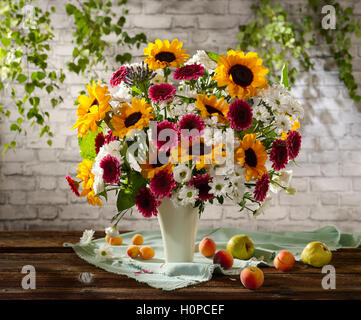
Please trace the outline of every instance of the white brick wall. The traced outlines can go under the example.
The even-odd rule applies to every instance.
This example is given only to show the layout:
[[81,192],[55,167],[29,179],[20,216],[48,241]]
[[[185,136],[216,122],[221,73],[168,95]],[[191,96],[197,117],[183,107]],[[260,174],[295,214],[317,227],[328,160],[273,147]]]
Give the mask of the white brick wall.
[[[201,220],[200,227],[237,226],[253,230],[309,230],[328,224],[334,224],[344,231],[361,231],[361,105],[356,105],[349,99],[346,89],[338,79],[337,67],[325,54],[325,44],[321,44],[313,51],[316,58],[316,68],[308,74],[300,74],[297,85],[293,90],[294,94],[305,107],[306,115],[302,124],[303,148],[294,171],[293,186],[299,190],[295,196],[281,194],[274,197],[271,208],[263,215],[255,219],[229,205],[208,207]],[[30,130],[28,136],[21,139],[16,153],[8,152],[0,167],[0,229],[67,229],[102,228],[108,225],[111,217],[115,211],[114,198],[100,208],[94,208],[74,196],[69,189],[65,180],[65,174],[74,173],[79,159],[76,132],[69,130],[75,120],[75,108],[73,104],[78,92],[83,89],[88,80],[69,74],[61,92],[66,101],[54,111],[44,104],[43,108],[51,111],[51,123],[55,136],[52,147],[48,147],[45,140],[39,140],[37,132]],[[191,54],[198,48],[224,52],[237,43],[236,35],[239,24],[251,21],[253,14],[249,7],[254,1],[228,0],[128,0],[129,15],[126,22],[130,33],[145,32],[150,40],[179,37]],[[55,29],[55,44],[50,59],[52,66],[59,69],[71,57],[71,32],[62,1],[42,0],[40,5],[45,8],[52,4],[58,9],[52,19]],[[158,228],[157,218],[146,219],[135,212],[121,221],[120,228],[127,229]],[[354,74],[361,88],[361,39],[355,39],[351,50],[355,56]],[[292,14],[298,7],[305,7],[306,0],[282,0]],[[356,9],[357,18],[361,19],[359,0],[351,0],[346,2]],[[114,46],[106,55],[110,57],[123,49]],[[1,138],[10,138],[6,124],[1,131]],[[132,53],[138,61],[143,49],[132,49]],[[322,69],[325,64],[329,68],[327,72]],[[116,41],[115,37],[109,37],[109,41]],[[111,71],[103,77],[110,78]]]

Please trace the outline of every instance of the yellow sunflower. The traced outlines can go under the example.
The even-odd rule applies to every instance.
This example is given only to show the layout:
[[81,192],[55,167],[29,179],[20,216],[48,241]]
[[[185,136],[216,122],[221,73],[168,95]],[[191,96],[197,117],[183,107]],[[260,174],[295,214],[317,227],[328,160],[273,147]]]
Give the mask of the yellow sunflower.
[[102,206],[102,202],[101,202],[99,197],[94,197],[95,193],[93,187],[94,179],[94,175],[91,171],[92,169],[93,161],[86,159],[84,159],[78,166],[77,171],[78,173],[77,178],[78,178],[82,181],[81,184],[83,188],[83,192],[79,195],[82,197],[87,196],[88,203],[94,206],[96,205],[101,206]]
[[[140,164],[141,169],[142,169],[141,173],[144,178],[149,179],[153,178],[155,174],[159,171],[166,170],[169,172],[173,172],[173,164],[169,162],[164,164],[159,162],[161,158],[156,155],[158,154],[154,154],[153,156],[155,161],[150,161],[149,158],[149,154],[146,163]],[[168,155],[164,154],[162,154],[166,156]],[[157,157],[157,159],[154,158]]]
[[236,151],[235,156],[235,160],[244,166],[246,170],[246,180],[255,179],[261,178],[263,174],[267,172],[265,165],[267,158],[267,153],[264,145],[258,140],[256,140],[256,134],[246,134],[241,142],[239,147]]
[[80,95],[78,98],[79,104],[77,110],[77,114],[78,118],[72,129],[78,128],[78,137],[83,137],[90,128],[93,132],[97,132],[98,130],[97,122],[104,119],[107,112],[111,110],[111,107],[109,103],[110,99],[109,91],[107,86],[101,87],[100,82],[97,84],[93,81],[92,85],[88,84],[87,87],[88,95]]
[[205,94],[199,94],[196,96],[196,100],[197,99],[195,103],[196,107],[200,110],[201,114],[201,117],[205,119],[210,117],[217,116],[219,122],[223,123],[227,123],[228,121],[226,115],[228,111],[229,105],[225,100],[224,102],[224,97],[220,98],[222,99],[217,100],[217,97],[213,95],[209,96]]
[[150,119],[154,118],[153,111],[153,107],[149,104],[147,104],[145,98],[138,100],[134,96],[132,100],[131,107],[128,103],[123,103],[120,109],[120,114],[114,115],[111,120],[111,123],[114,129],[113,135],[122,138],[127,135],[131,135],[136,129],[140,130],[144,128],[149,126]]
[[229,94],[233,97],[237,96],[238,98],[245,99],[256,95],[259,88],[263,88],[267,86],[267,80],[265,76],[269,71],[266,67],[262,66],[262,59],[258,58],[258,54],[254,52],[249,52],[245,55],[243,51],[228,50],[227,56],[223,55],[217,59],[218,66],[215,71],[216,74],[213,79],[217,81],[219,87],[226,86],[228,87]]
[[177,68],[187,60],[190,56],[184,52],[188,51],[186,49],[182,49],[183,43],[178,41],[178,39],[174,39],[171,43],[167,40],[162,41],[158,39],[153,43],[149,43],[148,47],[144,49],[144,53],[147,57],[145,59],[145,63],[148,63],[149,69],[154,70],[167,67],[173,67]]
[[205,143],[203,138],[190,142],[183,140],[179,143],[177,148],[171,150],[170,162],[175,163],[181,163],[190,161],[194,161],[198,170],[203,168],[208,167],[212,164],[218,164],[221,159],[225,157],[225,153],[223,150],[223,145],[220,143],[216,145],[209,146]]

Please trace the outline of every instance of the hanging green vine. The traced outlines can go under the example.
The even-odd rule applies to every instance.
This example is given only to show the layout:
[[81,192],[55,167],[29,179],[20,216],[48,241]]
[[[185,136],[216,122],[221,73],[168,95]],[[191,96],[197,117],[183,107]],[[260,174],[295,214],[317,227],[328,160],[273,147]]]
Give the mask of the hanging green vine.
[[307,41],[305,37],[306,32],[311,30],[312,26],[312,22],[307,18],[295,25],[289,21],[288,14],[281,4],[274,4],[272,0],[262,0],[257,4],[250,6],[256,15],[256,19],[249,24],[240,26],[238,36],[239,44],[238,49],[243,50],[256,50],[264,60],[264,64],[270,69],[270,75],[279,83],[282,66],[287,63],[289,70],[289,79],[292,84],[295,82],[297,71],[293,58],[299,61],[306,70],[310,70],[313,66],[310,60],[309,53],[305,50],[314,44],[314,39]]
[[[278,81],[282,65],[286,62],[289,67],[289,77],[292,84],[294,84],[300,68],[298,64],[307,72],[314,67],[308,51],[311,47],[317,45],[316,40],[319,36],[323,37],[329,46],[330,52],[337,64],[339,71],[339,77],[348,89],[349,95],[354,101],[360,101],[360,96],[357,95],[357,85],[352,74],[352,56],[350,52],[351,42],[351,37],[354,33],[357,37],[361,37],[361,31],[360,22],[353,19],[353,9],[349,7],[343,9],[340,4],[333,0],[308,0],[309,7],[313,9],[313,14],[305,14],[301,17],[297,16],[298,21],[291,21],[287,13],[281,4],[275,4],[274,0],[260,0],[259,3],[251,6],[256,15],[256,19],[249,24],[240,26],[238,35],[239,45],[239,49],[244,50],[256,49],[269,67],[270,71],[270,75]],[[326,5],[331,5],[335,8],[336,18],[336,29],[322,29],[322,8]]]
[[[50,25],[51,19],[51,14],[55,12],[55,8],[51,7],[50,11],[40,9],[37,5],[37,0],[21,0],[17,1],[5,0],[0,0],[0,120],[9,124],[11,136],[10,141],[1,141],[4,153],[9,148],[15,149],[19,134],[26,134],[26,125],[38,125],[40,137],[47,137],[47,143],[51,146],[53,134],[49,124],[50,113],[40,106],[50,105],[54,108],[64,100],[56,91],[66,78],[63,70],[52,70],[49,65],[49,54],[54,36],[54,31]],[[117,48],[131,47],[146,42],[146,36],[142,33],[131,36],[123,29],[128,11],[123,8],[122,15],[114,22],[115,15],[112,11],[112,1],[94,0],[87,1],[76,1],[76,5],[71,3],[65,4],[67,14],[74,17],[76,29],[73,34],[74,40],[73,59],[67,65],[69,70],[77,74],[86,74],[88,78],[96,75],[94,66],[101,64],[106,66],[111,64],[106,62],[105,50],[110,47],[110,43],[104,40],[105,36],[113,34],[117,37]],[[130,61],[132,57],[130,53],[121,51],[115,55],[115,60],[120,63]],[[125,5],[127,1],[117,1],[117,5],[121,7]],[[51,95],[49,101],[43,101],[47,95]]]
[[[58,84],[64,82],[65,74],[61,71],[49,70],[48,61],[48,54],[50,50],[50,42],[54,36],[53,30],[50,26],[50,12],[44,11],[37,7],[25,5],[32,2],[3,0],[0,3],[0,17],[1,21],[0,30],[0,95],[10,95],[12,103],[0,104],[0,118],[17,119],[10,122],[10,131],[14,133],[10,142],[4,144],[4,152],[9,148],[15,148],[17,136],[21,133],[27,134],[23,124],[28,121],[31,126],[36,125],[40,128],[40,136],[48,136],[47,142],[51,146],[53,134],[48,124],[49,112],[42,109],[40,105],[40,97],[45,90],[49,95],[55,89],[59,88]],[[55,96],[49,101],[54,108],[64,99]],[[13,114],[16,108],[17,115]]]
[[[73,35],[76,44],[73,51],[73,60],[68,63],[69,70],[79,74],[83,74],[87,73],[87,77],[89,77],[89,73],[94,74],[94,66],[100,63],[105,63],[106,59],[103,52],[110,47],[110,43],[104,40],[104,36],[114,34],[118,40],[116,44],[120,47],[127,45],[129,48],[135,45],[139,48],[142,43],[146,43],[146,37],[144,33],[139,33],[132,37],[127,32],[123,30],[124,25],[126,21],[125,16],[128,12],[125,8],[122,15],[114,22],[116,15],[112,11],[112,2],[101,0],[90,0],[86,2],[77,1],[77,5],[69,4],[66,5],[66,11],[69,16],[73,16],[75,21],[76,29]],[[123,53],[117,53],[115,57],[116,61],[122,64],[130,61],[132,57],[130,53],[127,52]],[[127,0],[118,1],[118,6],[126,5]]]

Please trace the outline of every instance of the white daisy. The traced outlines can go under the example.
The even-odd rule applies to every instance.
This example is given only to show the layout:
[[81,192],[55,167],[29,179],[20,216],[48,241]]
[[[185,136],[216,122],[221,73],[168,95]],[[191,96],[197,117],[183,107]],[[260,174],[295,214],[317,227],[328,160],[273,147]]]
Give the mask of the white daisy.
[[98,154],[95,159],[95,163],[99,163],[100,165],[101,160],[108,155],[110,155],[116,158],[119,162],[119,164],[122,164],[123,162],[123,158],[120,154],[120,151],[122,147],[121,145],[121,141],[115,140],[108,143],[109,144],[104,144],[100,149]]
[[261,121],[265,123],[267,123],[270,117],[270,115],[266,107],[262,105],[256,105],[258,106],[253,107],[253,115],[256,120]]
[[89,245],[92,240],[93,240],[95,231],[90,229],[91,230],[84,230],[82,237],[80,239],[80,245],[85,246],[85,245]]
[[290,104],[290,99],[291,97],[289,91],[281,85],[275,84],[271,86],[270,86],[266,89],[260,91],[259,95],[266,104],[270,106],[273,110],[280,112],[287,112],[289,108]]
[[278,135],[281,135],[283,131],[288,132],[292,127],[291,122],[289,116],[288,116],[284,114],[277,114],[275,117],[275,122],[276,130],[275,130]]
[[233,202],[239,203],[243,198],[245,191],[245,180],[244,176],[233,176],[230,178],[231,186],[232,184],[231,193],[231,198],[235,201]]
[[96,253],[96,258],[100,260],[104,260],[111,259],[113,256],[113,250],[109,244],[107,243],[101,243],[98,248],[94,249],[95,255]]
[[154,78],[150,81],[155,84],[159,84],[166,83],[166,80],[164,74],[163,69],[158,69],[160,70],[155,70],[156,74]]
[[225,196],[229,193],[231,192],[231,188],[229,186],[229,181],[227,180],[225,180],[225,178],[221,176],[215,176],[217,177],[213,177],[212,182],[209,183],[209,185],[211,188],[212,189],[208,192],[214,194],[214,196]]
[[175,167],[174,166],[173,172],[174,176],[174,180],[179,183],[184,183],[188,182],[191,178],[192,176],[192,172],[190,168],[188,168],[185,164],[181,164]]
[[189,204],[192,205],[194,205],[196,200],[197,200],[199,193],[198,189],[192,186],[183,186],[179,192],[177,196],[181,201],[180,200],[181,205],[185,206]]
[[[96,195],[104,191],[105,189],[104,181],[102,175],[103,177],[103,172],[99,173],[100,170],[96,170],[95,172],[96,172],[95,174],[93,169],[92,172],[94,174],[94,178],[93,189]],[[102,170],[100,167],[98,168]]]

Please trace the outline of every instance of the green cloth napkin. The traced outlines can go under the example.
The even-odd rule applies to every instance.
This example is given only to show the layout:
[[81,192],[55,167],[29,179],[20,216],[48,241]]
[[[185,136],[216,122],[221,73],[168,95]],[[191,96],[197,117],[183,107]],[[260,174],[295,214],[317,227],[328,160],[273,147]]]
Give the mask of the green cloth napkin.
[[[193,263],[164,263],[162,240],[160,231],[148,230],[131,232],[122,234],[123,246],[113,246],[113,259],[104,261],[97,259],[93,250],[106,241],[103,238],[92,241],[89,245],[83,246],[78,243],[74,244],[64,243],[64,246],[71,246],[79,257],[94,265],[107,271],[128,276],[155,288],[166,290],[172,290],[207,281],[211,279],[213,272],[220,272],[226,275],[239,274],[242,269],[248,266],[255,266],[260,265],[273,266],[273,259],[280,250],[286,249],[293,253],[298,261],[303,249],[311,241],[323,241],[332,251],[341,248],[353,248],[361,246],[361,234],[341,233],[333,226],[328,226],[311,232],[272,232],[250,231],[234,228],[204,229],[197,232],[197,243],[205,236],[210,235],[217,245],[217,250],[225,249],[227,242],[233,235],[246,234],[255,242],[255,256],[248,260],[235,259],[233,267],[225,271],[218,265],[214,265],[212,259],[206,258],[196,251]],[[133,235],[139,233],[144,236],[144,244],[151,247],[156,251],[153,259],[144,261],[139,258],[131,259],[126,255],[126,251],[131,242]]]

